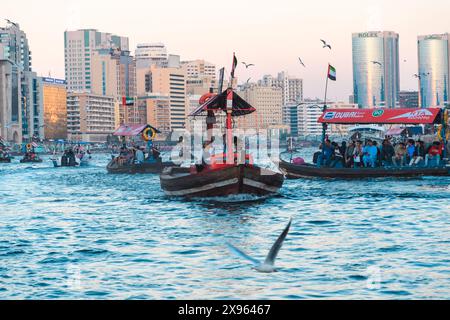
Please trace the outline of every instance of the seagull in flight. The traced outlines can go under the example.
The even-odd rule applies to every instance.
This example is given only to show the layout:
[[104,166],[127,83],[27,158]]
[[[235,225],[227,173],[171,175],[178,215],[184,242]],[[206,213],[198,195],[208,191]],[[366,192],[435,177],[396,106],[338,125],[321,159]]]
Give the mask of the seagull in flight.
[[300,57],[298,58],[301,65],[306,68],[306,67],[301,58]]
[[244,64],[246,68],[247,69],[252,66],[256,66],[253,64],[248,64],[244,62],[241,63]]
[[377,65],[381,66],[383,65],[379,62],[377,61],[370,61],[374,64],[379,64]]
[[328,45],[326,41],[321,39],[320,41],[323,43],[323,48],[327,48],[328,47],[331,51],[332,48],[329,44]]
[[6,22],[16,27],[18,27],[18,24],[14,22],[10,21],[12,20],[6,19],[4,20],[8,21]]
[[272,247],[264,263],[261,262],[249,256],[241,250],[232,245],[228,243],[227,244],[230,250],[239,256],[247,260],[253,264],[253,269],[259,272],[264,273],[272,273],[277,271],[274,266],[276,258],[289,232],[292,222],[292,218],[283,232],[279,237]]

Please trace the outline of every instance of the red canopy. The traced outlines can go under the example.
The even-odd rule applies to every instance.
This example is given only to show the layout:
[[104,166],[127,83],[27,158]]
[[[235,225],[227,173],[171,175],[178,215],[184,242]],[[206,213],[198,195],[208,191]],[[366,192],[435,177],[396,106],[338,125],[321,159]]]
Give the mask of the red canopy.
[[430,108],[426,109],[329,109],[318,120],[319,123],[339,124],[433,124],[437,119],[440,112],[440,108]]
[[133,136],[137,136],[143,132],[148,126],[149,125],[122,125],[115,131],[113,135],[116,136],[125,136],[129,137]]

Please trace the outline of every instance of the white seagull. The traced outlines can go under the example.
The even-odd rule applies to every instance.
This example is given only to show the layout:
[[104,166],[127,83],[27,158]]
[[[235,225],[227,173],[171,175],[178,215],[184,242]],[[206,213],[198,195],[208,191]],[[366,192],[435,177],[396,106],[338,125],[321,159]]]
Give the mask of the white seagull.
[[328,45],[326,41],[321,39],[320,41],[323,43],[323,48],[327,48],[327,47],[331,50],[332,49],[330,45],[329,44]]
[[248,64],[244,62],[241,63],[244,64],[246,68],[247,69],[252,66],[256,66],[253,64]]
[[277,271],[275,268],[275,260],[282,246],[285,239],[289,232],[292,222],[292,218],[289,223],[283,232],[274,244],[269,253],[264,263],[261,264],[261,262],[249,256],[241,250],[232,245],[228,243],[227,244],[231,251],[243,258],[247,260],[253,264],[253,269],[259,272],[264,273],[272,273]]
[[374,64],[379,64],[377,65],[381,66],[383,65],[379,62],[377,61],[370,61]]

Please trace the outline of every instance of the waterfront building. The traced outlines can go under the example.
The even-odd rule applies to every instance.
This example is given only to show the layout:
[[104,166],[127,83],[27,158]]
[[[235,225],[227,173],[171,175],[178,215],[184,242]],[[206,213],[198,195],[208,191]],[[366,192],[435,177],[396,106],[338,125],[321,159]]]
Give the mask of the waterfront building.
[[[139,115],[137,99],[136,76],[136,60],[131,56],[129,51],[124,51],[117,49],[100,49],[93,54],[92,61],[92,93],[107,96],[113,96],[116,102],[122,105],[118,108],[119,116],[119,124],[142,124],[141,119]],[[123,104],[123,97],[132,99],[132,103],[127,103]]]
[[162,96],[169,96],[170,124],[170,131],[186,128],[187,105],[186,86],[186,76],[184,70],[177,68],[161,68],[153,65],[148,72],[144,75],[146,84],[146,94],[150,93]]
[[92,92],[92,59],[95,52],[102,49],[117,49],[121,51],[129,51],[129,42],[128,38],[114,35],[113,34],[100,32],[94,29],[84,29],[75,31],[67,31],[64,33],[65,55],[65,71],[68,91],[73,92]]
[[418,91],[400,91],[399,96],[400,109],[401,108],[419,108],[419,95]]
[[276,78],[270,75],[265,75],[262,80],[258,81],[258,84],[262,86],[271,86],[278,87],[282,89],[282,102],[284,106],[291,103],[299,102],[303,100],[303,80],[298,78],[290,77],[287,72],[279,72]]
[[[29,141],[33,138],[39,138],[43,137],[43,107],[41,98],[41,88],[39,84],[39,80],[36,73],[32,71],[32,56],[25,32],[21,30],[19,24],[15,23],[10,23],[5,27],[0,27],[0,57],[3,75],[0,76],[3,80],[3,90],[8,93],[4,97],[1,108],[4,116],[0,122],[2,134],[16,142]],[[11,96],[9,93],[10,87],[12,91]],[[16,131],[20,129],[20,134]]]
[[87,93],[68,93],[67,98],[67,119],[68,139],[72,141],[99,142],[101,143],[107,141],[107,136],[116,130],[115,115],[115,110],[116,106],[114,97]]
[[[322,116],[323,112],[324,102],[320,100],[306,100],[297,106],[297,116],[298,122],[297,126],[298,130],[298,136],[305,138],[310,138],[321,139],[323,127],[322,124],[318,123],[318,119]],[[327,133],[330,135],[335,135],[345,137],[348,133],[349,125],[338,125],[334,124],[329,126]],[[329,102],[327,107],[330,109],[358,109],[358,105],[340,102]],[[295,113],[295,109],[291,111]]]
[[400,82],[399,69],[399,36],[396,32],[386,31],[384,32],[371,32],[353,33],[352,38],[353,62],[353,78],[354,102],[358,104],[360,108],[372,108],[376,107],[397,108],[399,101]]
[[151,93],[145,96],[140,96],[138,99],[139,110],[140,110],[141,123],[145,123],[150,124],[159,130],[163,136],[167,136],[171,132],[170,111],[170,96],[166,95],[151,94]]
[[148,68],[153,65],[160,67],[167,67],[169,56],[167,52],[167,49],[163,43],[147,43],[143,44],[138,44],[135,53],[137,68]]
[[449,33],[437,34],[421,36],[418,37],[419,80],[420,92],[420,106],[424,108],[448,105],[449,101],[450,87],[450,48]]
[[40,78],[42,90],[43,111],[44,123],[44,138],[48,140],[52,139],[54,140],[63,139],[67,139],[67,94],[66,81],[64,80],[47,77]]
[[251,105],[256,108],[256,112],[246,116],[237,119],[239,128],[250,129],[268,129],[275,126],[283,125],[283,92],[282,88],[274,86],[266,86],[253,84],[246,87],[243,91],[239,92],[239,95]]
[[209,92],[211,88],[217,90],[216,67],[215,65],[204,60],[196,60],[192,61],[187,61],[181,62],[181,67],[187,76],[187,94],[192,95],[202,95]]

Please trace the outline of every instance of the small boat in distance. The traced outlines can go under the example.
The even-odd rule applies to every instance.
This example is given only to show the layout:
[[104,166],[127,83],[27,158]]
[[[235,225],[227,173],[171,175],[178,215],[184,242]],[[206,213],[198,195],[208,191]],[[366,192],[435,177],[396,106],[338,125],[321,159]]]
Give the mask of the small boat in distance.
[[[201,106],[189,116],[197,116],[206,111],[207,115],[208,140],[205,146],[212,145],[214,139],[211,134],[215,120],[215,113],[225,112],[227,116],[226,121],[226,137],[224,143],[224,152],[220,154],[213,154],[206,162],[204,156],[201,165],[193,165],[189,168],[166,168],[160,176],[161,186],[167,196],[183,197],[187,198],[220,197],[241,194],[264,196],[276,194],[283,185],[284,177],[282,173],[262,168],[255,164],[250,154],[243,150],[238,150],[232,130],[232,117],[238,117],[253,113],[255,109],[230,88],[217,95],[207,94],[200,101]],[[206,147],[204,147],[204,155],[206,151]]]
[[[149,125],[123,125],[112,135],[121,137],[123,142],[120,152],[117,156],[112,155],[112,159],[107,166],[108,173],[113,174],[158,174],[162,172],[164,168],[176,166],[173,162],[163,162],[161,156],[160,152],[154,145],[153,141],[160,132],[159,130]],[[128,148],[125,141],[126,138],[140,137],[147,143],[147,154],[144,146]]]

